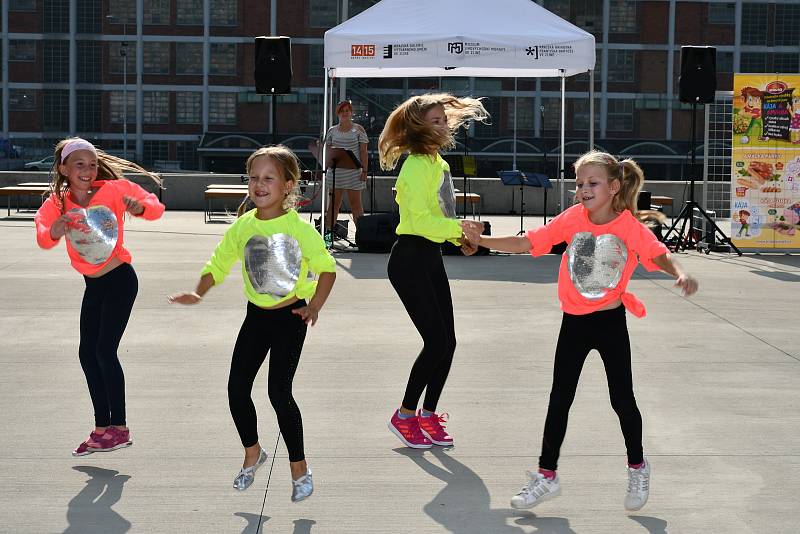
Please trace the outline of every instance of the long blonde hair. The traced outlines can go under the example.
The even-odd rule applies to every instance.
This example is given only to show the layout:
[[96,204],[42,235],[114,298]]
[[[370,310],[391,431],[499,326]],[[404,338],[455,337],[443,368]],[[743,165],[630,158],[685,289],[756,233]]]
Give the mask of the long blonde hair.
[[[379,138],[378,145],[381,168],[385,170],[393,169],[404,152],[415,154],[432,154],[443,148],[447,149],[455,146],[454,132],[469,120],[486,122],[489,116],[480,99],[465,97],[459,98],[447,93],[417,95],[408,99],[397,107],[390,115]],[[444,136],[425,121],[425,113],[437,106],[442,106],[447,117],[448,131]]]
[[628,210],[636,217],[644,221],[655,219],[662,223],[666,220],[665,216],[658,212],[650,210],[639,211],[637,207],[638,196],[644,183],[644,174],[640,166],[632,159],[619,160],[610,154],[596,150],[592,150],[582,155],[573,165],[576,172],[583,166],[590,165],[601,167],[606,171],[609,184],[616,180],[620,183],[620,190],[612,197],[612,209],[617,213]]
[[[264,156],[271,158],[279,169],[281,177],[284,181],[293,183],[291,190],[288,192],[282,204],[282,209],[287,211],[296,207],[299,199],[299,184],[300,174],[299,161],[297,157],[289,148],[284,145],[274,145],[260,148],[253,152],[248,158],[246,162],[246,172],[249,178],[254,159]],[[248,194],[237,210],[237,216],[240,216],[255,207]]]
[[[163,188],[162,182],[159,175],[146,170],[137,164],[109,154],[99,149],[95,148],[97,155],[97,180],[110,180],[125,179],[124,172],[144,174],[153,180],[159,187]],[[54,195],[63,212],[65,205],[65,197],[69,190],[69,184],[68,177],[62,174],[59,169],[62,151],[67,144],[82,138],[73,137],[63,139],[56,145],[54,153],[54,162],[50,172],[50,194]],[[69,160],[69,154],[66,159]]]

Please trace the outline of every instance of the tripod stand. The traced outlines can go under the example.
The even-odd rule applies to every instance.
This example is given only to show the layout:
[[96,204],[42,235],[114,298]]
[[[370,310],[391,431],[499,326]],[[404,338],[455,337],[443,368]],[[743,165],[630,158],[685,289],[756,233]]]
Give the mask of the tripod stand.
[[705,236],[699,237],[693,232],[693,214],[696,209],[714,229],[710,231],[713,237],[715,231],[721,236],[720,242],[726,243],[741,257],[741,251],[732,243],[730,239],[717,225],[707,213],[695,200],[694,194],[696,155],[696,117],[697,103],[692,101],[691,143],[690,152],[691,156],[689,198],[685,203],[680,213],[664,236],[663,241],[668,242],[670,236],[680,223],[680,230],[676,234],[676,240],[672,251],[676,252],[690,248],[707,249],[709,245],[701,242]]
[[[338,147],[329,147],[326,153],[326,169],[332,170],[332,182],[330,192],[330,210],[329,222],[324,238],[327,238],[327,232],[330,232],[330,237],[329,248],[332,248],[336,240],[343,240],[351,247],[355,247],[354,243],[348,239],[347,235],[342,236],[338,234],[336,227],[339,222],[333,220],[335,211],[334,206],[335,201],[336,179],[336,169],[361,169],[362,165],[356,155],[350,150]],[[320,215],[324,217],[325,213]]]
[[523,220],[525,211],[524,194],[524,186],[539,187],[543,188],[544,202],[544,223],[546,223],[547,209],[546,211],[547,201],[547,189],[553,187],[546,175],[539,173],[525,173],[515,170],[509,171],[499,171],[498,174],[503,185],[519,185],[520,195],[520,202],[519,206],[520,214],[520,229],[516,235],[525,235],[526,233]]

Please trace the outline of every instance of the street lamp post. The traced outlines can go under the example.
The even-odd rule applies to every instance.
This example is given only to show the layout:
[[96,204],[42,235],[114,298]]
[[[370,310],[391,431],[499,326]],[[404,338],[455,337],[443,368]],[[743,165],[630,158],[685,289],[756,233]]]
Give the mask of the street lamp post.
[[[127,112],[128,108],[127,95],[127,49],[128,45],[127,40],[127,21],[122,21],[124,39],[120,47],[119,54],[123,59],[123,158],[127,160],[127,147],[128,143],[127,128]],[[118,19],[113,15],[107,15],[107,19],[112,23]]]

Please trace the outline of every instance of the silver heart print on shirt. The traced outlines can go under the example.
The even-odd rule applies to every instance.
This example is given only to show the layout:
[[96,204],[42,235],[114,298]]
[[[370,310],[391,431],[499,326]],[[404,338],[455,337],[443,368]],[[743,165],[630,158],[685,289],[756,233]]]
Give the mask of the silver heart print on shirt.
[[248,240],[244,249],[244,257],[245,269],[252,286],[257,293],[270,295],[274,298],[283,298],[293,291],[299,278],[303,253],[297,240],[286,234],[274,234],[269,236],[255,235]]
[[100,265],[109,259],[116,245],[118,238],[118,222],[115,213],[107,207],[102,205],[97,205],[86,208],[72,208],[67,213],[71,219],[71,223],[67,225],[66,236],[72,246],[83,260],[92,265]]
[[445,217],[450,218],[456,218],[455,204],[456,202],[454,188],[451,175],[449,171],[443,171],[442,180],[439,190],[439,205]]
[[628,251],[623,241],[614,234],[603,234],[596,237],[591,232],[580,232],[575,234],[567,250],[568,270],[573,284],[580,294],[588,299],[600,299],[610,290],[616,288],[621,278],[628,256]]

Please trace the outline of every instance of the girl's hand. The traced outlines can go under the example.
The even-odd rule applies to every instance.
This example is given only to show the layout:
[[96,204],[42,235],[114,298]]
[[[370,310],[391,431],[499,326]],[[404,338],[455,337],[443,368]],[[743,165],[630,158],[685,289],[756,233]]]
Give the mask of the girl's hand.
[[199,303],[203,298],[195,292],[185,292],[183,293],[178,293],[171,295],[167,297],[168,302],[172,304],[176,303],[186,305],[193,305]]
[[368,178],[368,174],[367,170],[362,168],[361,171],[361,173],[359,179],[362,181],[366,182]]
[[314,326],[318,319],[319,310],[315,307],[310,305],[297,308],[292,310],[292,313],[299,316],[304,321],[306,325]]
[[72,219],[72,215],[68,214],[63,214],[51,225],[50,232],[50,237],[55,240],[57,240],[64,236],[65,236],[68,226],[74,223]]
[[689,275],[685,274],[681,274],[676,280],[675,287],[682,287],[682,292],[684,296],[690,296],[697,291],[699,286],[697,281]]
[[123,202],[125,203],[126,209],[128,212],[135,216],[139,216],[143,214],[144,210],[144,206],[137,201],[133,198],[128,196],[123,196]]
[[470,256],[476,253],[478,249],[478,245],[470,241],[464,241],[461,247],[462,253],[466,256]]
[[462,230],[467,240],[477,246],[480,242],[482,233],[484,229],[484,226],[482,222],[476,221],[462,220],[461,222]]

